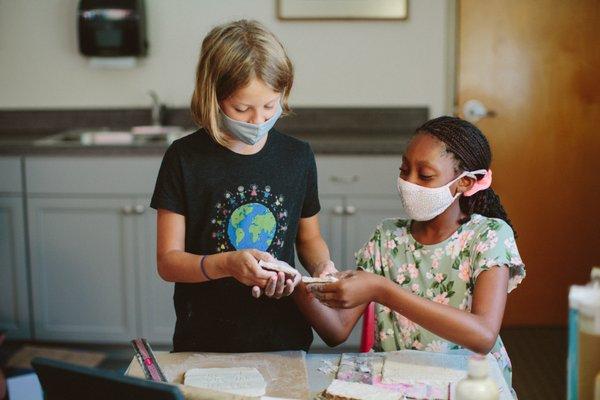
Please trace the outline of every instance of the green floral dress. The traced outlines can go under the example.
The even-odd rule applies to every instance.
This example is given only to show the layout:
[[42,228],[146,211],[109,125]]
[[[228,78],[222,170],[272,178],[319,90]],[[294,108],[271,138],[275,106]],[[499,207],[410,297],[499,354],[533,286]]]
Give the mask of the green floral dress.
[[[502,220],[473,214],[469,222],[463,223],[452,236],[440,243],[432,245],[424,245],[417,242],[410,233],[410,220],[386,219],[376,229],[370,241],[356,254],[357,266],[369,272],[384,276],[406,289],[419,296],[466,311],[470,311],[473,291],[478,277],[481,272],[496,266],[507,266],[510,270],[509,293],[525,278],[525,269],[517,248],[512,230],[508,224]],[[387,307],[376,304],[376,314],[375,351],[393,351],[405,349],[445,352],[462,348],[428,331]],[[509,387],[512,387],[512,372],[510,360],[499,336],[491,352],[497,360]]]

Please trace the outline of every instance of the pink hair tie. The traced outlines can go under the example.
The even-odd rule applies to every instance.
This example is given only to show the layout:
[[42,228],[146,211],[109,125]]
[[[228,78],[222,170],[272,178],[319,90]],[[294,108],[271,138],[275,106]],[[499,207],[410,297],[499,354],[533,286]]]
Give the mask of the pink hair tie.
[[471,189],[465,192],[464,191],[464,196],[468,197],[473,195],[478,192],[486,189],[490,187],[492,182],[492,170],[490,169],[485,172],[485,175],[481,179],[476,181]]

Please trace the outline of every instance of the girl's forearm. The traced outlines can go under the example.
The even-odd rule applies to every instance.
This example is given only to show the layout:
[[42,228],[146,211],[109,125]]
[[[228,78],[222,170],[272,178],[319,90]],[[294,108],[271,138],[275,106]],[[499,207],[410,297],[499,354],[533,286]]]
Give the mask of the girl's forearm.
[[[202,255],[197,255],[177,250],[171,250],[157,257],[158,272],[162,279],[169,282],[197,283],[204,282],[209,280],[201,269],[201,265]],[[204,261],[204,268],[210,279],[217,279],[229,276],[224,267],[227,255],[225,252],[208,256]]]
[[325,265],[330,261],[330,254],[327,245],[321,236],[319,235],[312,238],[302,241],[299,240],[296,244],[299,259],[307,271],[312,275]]
[[381,286],[382,290],[376,293],[375,301],[401,314],[408,319],[435,334],[445,339],[476,352],[485,354],[491,350],[497,338],[499,327],[494,327],[494,323],[487,321],[484,317],[461,310],[448,305],[440,304],[413,294],[400,287],[393,282],[386,279]]
[[364,305],[353,309],[334,309],[326,306],[312,296],[307,293],[305,285],[301,283],[296,289],[292,296],[298,307],[309,323],[317,332],[322,339],[331,347],[336,346],[344,342],[348,337],[358,319],[364,310]]

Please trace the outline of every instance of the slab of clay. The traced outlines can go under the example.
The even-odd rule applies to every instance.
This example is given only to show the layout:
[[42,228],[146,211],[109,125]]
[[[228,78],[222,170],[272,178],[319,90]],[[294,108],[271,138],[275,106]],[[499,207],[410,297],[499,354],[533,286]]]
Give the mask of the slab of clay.
[[442,384],[443,387],[447,387],[448,383],[459,381],[466,376],[467,372],[466,358],[459,356],[441,356],[437,353],[400,351],[402,352],[387,353],[383,368],[383,378],[382,382],[385,384],[395,384],[419,382],[426,382],[434,384]]
[[320,277],[309,277],[303,276],[302,278],[302,282],[306,284],[324,284],[337,282],[338,280],[337,278],[332,276]]
[[259,266],[264,269],[273,271],[278,272],[282,272],[287,275],[296,275],[300,273],[288,264],[282,261],[278,260],[274,262],[268,262],[261,260],[259,262]]
[[266,382],[261,374],[256,368],[242,367],[235,367],[233,368],[194,368],[187,371],[184,377],[184,385],[219,391],[233,394],[257,397],[266,394]]
[[372,384],[376,381],[381,382],[382,372],[385,356],[381,353],[376,353],[370,352],[368,353],[343,353],[341,359],[336,378],[340,380],[361,383]]
[[[197,353],[183,352],[173,353],[161,351],[155,351],[155,355],[169,383],[177,384],[187,400],[209,399],[222,400],[231,400],[240,396],[237,395],[182,385],[186,371],[195,368],[222,368],[241,367],[256,368],[267,382],[266,396],[299,399],[309,399],[308,378],[304,351],[291,351],[260,353]],[[136,358],[133,358],[127,370],[125,375],[144,378],[144,373]]]
[[398,400],[402,399],[403,395],[386,389],[371,385],[362,383],[341,381],[336,379],[330,385],[323,396],[327,399],[336,400]]

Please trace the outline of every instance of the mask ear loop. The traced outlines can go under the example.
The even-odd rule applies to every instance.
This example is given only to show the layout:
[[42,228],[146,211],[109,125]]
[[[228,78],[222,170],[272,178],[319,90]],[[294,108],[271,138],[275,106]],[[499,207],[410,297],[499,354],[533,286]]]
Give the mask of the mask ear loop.
[[455,182],[461,179],[462,177],[467,176],[472,173],[468,171],[465,171],[462,173],[454,179],[447,184],[446,185],[446,186],[450,192],[453,198],[453,200],[456,200],[459,196],[460,198],[461,193],[457,190],[455,194],[453,196],[452,193],[450,190],[450,186]]

